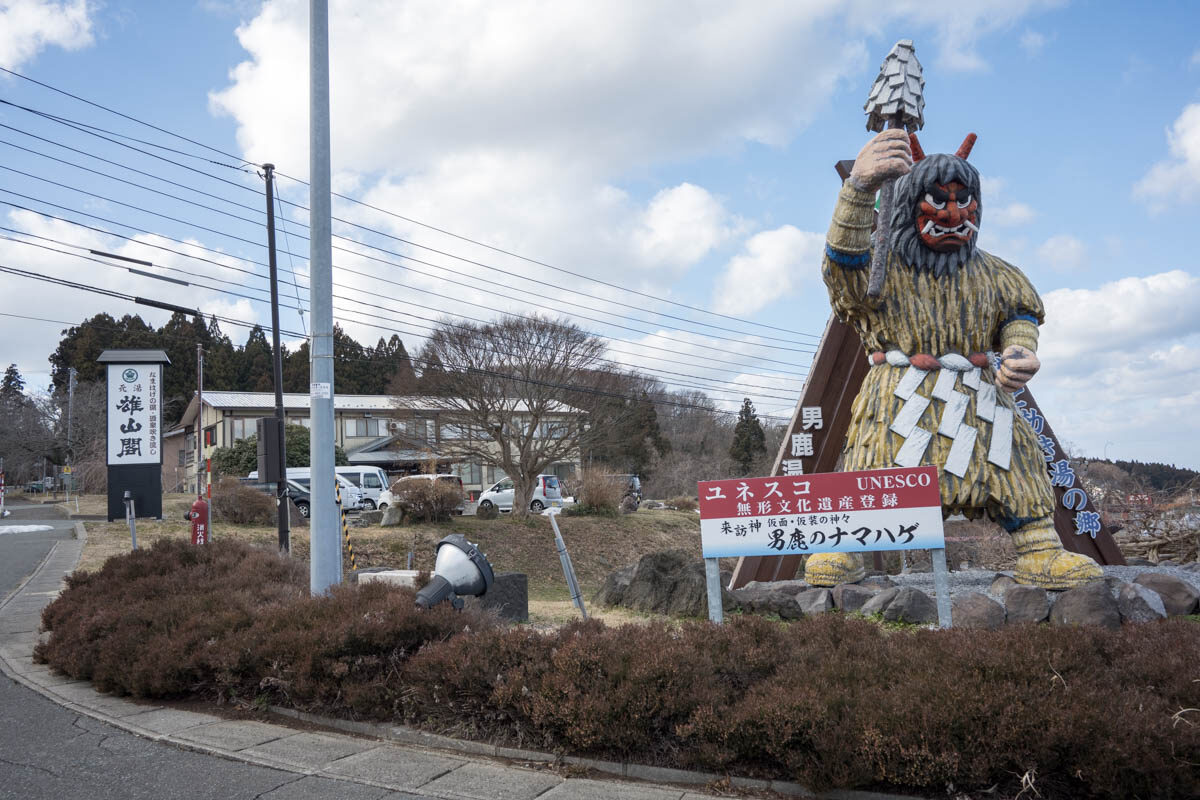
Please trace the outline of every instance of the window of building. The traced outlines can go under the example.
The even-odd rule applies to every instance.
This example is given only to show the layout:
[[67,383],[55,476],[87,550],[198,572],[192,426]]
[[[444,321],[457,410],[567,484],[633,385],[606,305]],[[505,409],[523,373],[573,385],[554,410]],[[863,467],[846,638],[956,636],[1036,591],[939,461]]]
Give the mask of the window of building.
[[504,470],[498,467],[488,465],[487,469],[488,483],[493,484],[507,477],[507,475]]
[[256,420],[252,418],[233,418],[230,424],[232,440],[236,441],[256,435],[257,431],[256,424]]
[[216,427],[212,426],[204,429],[204,447],[216,446]]
[[539,428],[539,434],[540,438],[557,439],[564,438],[568,432],[568,427],[567,423],[560,421],[542,422]]
[[294,424],[303,426],[303,427],[311,429],[311,417],[288,417],[286,420],[287,424]]
[[381,429],[386,431],[386,420],[382,421],[382,427],[380,419],[374,418],[358,419],[348,418],[343,421],[344,429],[344,435],[347,437],[356,437],[360,438],[367,437],[379,437]]

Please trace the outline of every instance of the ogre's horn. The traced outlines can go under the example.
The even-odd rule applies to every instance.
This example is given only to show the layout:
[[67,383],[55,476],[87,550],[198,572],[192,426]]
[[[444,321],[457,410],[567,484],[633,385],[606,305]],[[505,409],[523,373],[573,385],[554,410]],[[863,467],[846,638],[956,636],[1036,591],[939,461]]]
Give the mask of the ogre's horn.
[[915,133],[910,133],[909,135],[912,158],[913,162],[915,163],[923,159],[925,155],[918,139]]
[[956,152],[956,156],[965,160],[967,159],[977,139],[977,135],[974,133],[969,133],[965,138],[962,144]]

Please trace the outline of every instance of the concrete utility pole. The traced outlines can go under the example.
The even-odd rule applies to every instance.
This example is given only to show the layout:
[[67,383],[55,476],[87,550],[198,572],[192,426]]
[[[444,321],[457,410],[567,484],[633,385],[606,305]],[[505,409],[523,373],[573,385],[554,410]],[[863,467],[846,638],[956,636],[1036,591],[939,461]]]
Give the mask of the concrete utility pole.
[[326,594],[330,587],[341,582],[342,554],[334,476],[334,380],[332,290],[330,128],[328,33],[328,0],[310,0],[310,286],[312,330],[310,386],[311,428],[311,524],[310,590],[313,595]]
[[201,482],[201,473],[203,461],[203,346],[198,342],[196,346],[197,392],[197,404],[195,458],[195,470],[196,480],[195,484],[198,497],[203,496],[203,488]]
[[[73,400],[77,371],[74,367],[70,367],[68,373],[68,420],[67,443],[67,464],[70,471],[70,483],[74,482],[73,467]],[[70,501],[70,489],[68,481],[64,481],[64,487],[66,491],[66,500]],[[78,512],[78,496],[76,502]]]

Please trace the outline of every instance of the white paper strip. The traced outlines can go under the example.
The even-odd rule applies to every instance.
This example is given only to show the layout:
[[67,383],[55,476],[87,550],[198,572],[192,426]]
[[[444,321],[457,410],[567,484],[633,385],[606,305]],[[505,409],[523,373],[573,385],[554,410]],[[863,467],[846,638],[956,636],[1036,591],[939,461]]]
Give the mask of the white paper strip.
[[919,466],[932,435],[929,431],[919,428],[915,428],[895,456],[895,465],[906,467]]
[[981,379],[981,370],[978,366],[972,369],[963,373],[963,386],[975,390],[979,390]]
[[954,370],[943,369],[938,371],[936,382],[934,388],[931,393],[933,397],[943,401],[948,401],[953,393],[956,385],[957,374]]
[[953,392],[943,412],[938,430],[939,434],[952,438],[958,434],[969,400],[969,395],[959,392]]
[[909,366],[907,370],[895,389],[894,394],[903,399],[908,400],[919,386],[921,385],[928,371]]
[[958,433],[953,442],[944,467],[945,471],[955,475],[960,478],[964,477],[971,460],[977,436],[977,429],[962,424],[958,429]]
[[996,405],[994,412],[994,418],[988,456],[988,461],[1006,471],[1010,468],[1013,426],[1013,411],[1007,407]]
[[919,422],[922,415],[931,402],[929,398],[917,395],[908,399],[898,412],[889,429],[903,437],[908,437]]
[[976,409],[976,415],[982,420],[992,421],[994,416],[994,411],[996,407],[996,389],[993,384],[983,383],[980,387],[977,394]]

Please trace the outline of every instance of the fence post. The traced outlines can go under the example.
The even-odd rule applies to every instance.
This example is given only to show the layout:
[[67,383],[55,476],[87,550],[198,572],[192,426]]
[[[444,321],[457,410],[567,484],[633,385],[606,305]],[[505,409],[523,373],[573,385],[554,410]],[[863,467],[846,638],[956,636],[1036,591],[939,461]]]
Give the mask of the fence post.
[[704,558],[709,616],[710,621],[716,624],[723,624],[723,606],[720,579],[720,574],[718,558]]

